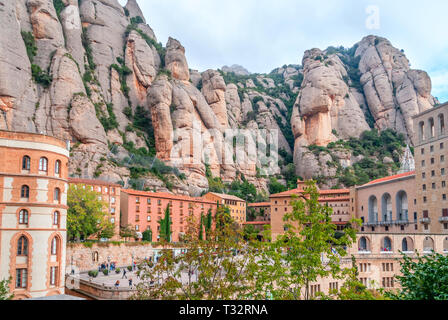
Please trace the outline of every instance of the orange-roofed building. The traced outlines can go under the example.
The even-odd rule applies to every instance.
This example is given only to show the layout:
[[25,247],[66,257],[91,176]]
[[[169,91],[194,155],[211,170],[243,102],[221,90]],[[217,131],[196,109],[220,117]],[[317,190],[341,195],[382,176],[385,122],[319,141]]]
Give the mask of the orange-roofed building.
[[203,196],[207,199],[216,203],[218,202],[222,205],[227,206],[230,210],[231,217],[241,226],[246,222],[246,201],[235,196],[226,194],[220,194],[211,192]]
[[[283,218],[286,213],[292,212],[292,207],[291,202],[293,201],[292,197],[293,195],[300,196],[304,191],[304,186],[305,182],[298,180],[298,188],[277,194],[270,195],[271,219],[271,224],[272,236],[274,240],[280,235],[285,232]],[[320,196],[318,201],[322,204],[327,205],[333,209],[332,222],[338,226],[338,230],[343,230],[344,226],[351,220],[350,205],[350,189],[338,189],[336,190],[319,190]]]
[[74,178],[69,178],[69,185],[80,185],[84,187],[82,188],[87,188],[98,193],[98,198],[106,204],[104,211],[107,216],[109,221],[115,226],[114,231],[114,235],[112,240],[120,240],[120,201],[121,185],[116,184],[103,181],[99,180],[94,180]]
[[121,195],[121,224],[123,228],[130,224],[137,233],[141,239],[143,232],[150,229],[152,233],[152,241],[157,243],[160,239],[160,226],[159,221],[165,217],[165,210],[170,205],[170,210],[172,222],[171,228],[172,234],[171,242],[178,242],[187,231],[188,227],[188,223],[187,218],[192,214],[198,222],[202,213],[205,217],[211,209],[212,215],[215,216],[217,209],[217,203],[200,197],[195,198],[193,197],[178,195],[174,195],[167,193],[156,193],[132,190],[122,190]]

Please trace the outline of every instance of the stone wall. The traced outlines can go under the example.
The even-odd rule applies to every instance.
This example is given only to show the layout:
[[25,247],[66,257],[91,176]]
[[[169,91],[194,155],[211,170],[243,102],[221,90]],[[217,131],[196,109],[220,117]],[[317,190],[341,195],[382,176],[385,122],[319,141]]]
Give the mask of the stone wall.
[[67,244],[66,264],[68,268],[73,264],[77,272],[83,272],[99,268],[98,265],[104,262],[108,263],[108,256],[111,262],[116,262],[119,267],[132,265],[132,257],[137,260],[151,257],[155,252],[153,248],[149,243],[145,245],[137,243],[116,244],[108,243],[99,243],[97,244],[93,244],[91,248],[87,247],[83,244]]

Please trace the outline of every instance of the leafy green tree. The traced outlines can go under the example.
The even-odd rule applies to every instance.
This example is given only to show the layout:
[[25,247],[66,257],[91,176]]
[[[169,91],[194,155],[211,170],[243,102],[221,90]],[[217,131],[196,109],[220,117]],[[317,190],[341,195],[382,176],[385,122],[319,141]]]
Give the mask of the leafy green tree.
[[0,283],[0,300],[10,300],[14,297],[13,296],[10,292],[10,289],[9,285],[10,283],[10,279],[6,280],[1,280]]
[[287,191],[288,189],[288,188],[280,183],[279,183],[277,179],[273,177],[270,178],[269,186],[269,190],[270,194],[275,194]]
[[111,236],[110,227],[110,223],[107,219],[107,215],[104,210],[107,204],[97,198],[101,195],[96,192],[83,187],[83,185],[74,185],[69,187],[67,203],[69,207],[67,217],[67,228],[68,238],[71,240],[87,239],[92,236],[100,237],[103,232],[108,236]]
[[134,239],[137,237],[137,234],[132,225],[127,225],[126,227],[122,227],[120,230],[120,237],[124,238],[125,239],[135,238]]
[[165,214],[164,219],[159,220],[160,228],[160,238],[162,242],[171,242],[171,233],[172,235],[171,227],[172,223],[170,213],[170,206],[168,205],[165,211]]
[[152,230],[150,229],[148,229],[144,231],[142,235],[143,235],[143,241],[146,241],[151,242],[152,240]]
[[115,234],[115,226],[114,224],[110,222],[105,222],[102,229],[99,233],[98,236],[99,239],[111,239]]
[[259,233],[253,225],[246,225],[243,230],[244,238],[244,239],[249,240],[256,240]]
[[163,249],[158,263],[153,266],[145,261],[139,268],[139,276],[142,281],[137,287],[137,292],[132,299],[141,300],[223,300],[242,299],[246,298],[250,287],[254,285],[252,278],[248,276],[252,272],[246,272],[258,267],[255,258],[255,249],[243,240],[241,232],[233,227],[233,220],[227,215],[226,207],[220,207],[214,218],[214,223],[216,227],[209,229],[208,240],[199,240],[199,229],[204,226],[191,214],[188,219],[188,226],[185,238],[185,245],[186,253],[174,257],[172,250]]
[[387,292],[386,296],[395,300],[448,300],[448,257],[441,254],[434,253],[422,256],[417,253],[416,259],[402,253],[404,259],[400,262],[401,268],[401,276],[396,276],[401,288],[399,293]]
[[[258,288],[264,288],[258,292],[270,292],[275,299],[299,300],[303,299],[308,300],[313,298],[310,294],[310,284],[321,278],[332,277],[340,280],[343,276],[343,270],[341,266],[341,259],[347,255],[346,248],[350,247],[356,238],[356,230],[350,227],[346,228],[343,234],[336,237],[336,227],[332,222],[332,209],[319,203],[319,193],[314,181],[308,181],[300,201],[293,197],[292,205],[293,211],[284,215],[285,233],[281,235],[266,249],[263,258],[259,261],[264,272],[255,276]],[[359,223],[356,219],[353,223]],[[259,294],[257,298],[263,298]]]

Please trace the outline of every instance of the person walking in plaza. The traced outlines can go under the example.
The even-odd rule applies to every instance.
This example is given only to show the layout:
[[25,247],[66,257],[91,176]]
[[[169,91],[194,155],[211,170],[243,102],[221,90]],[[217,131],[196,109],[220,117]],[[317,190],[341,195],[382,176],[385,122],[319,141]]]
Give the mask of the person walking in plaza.
[[118,279],[115,284],[115,288],[118,289],[120,285],[120,281]]
[[125,278],[127,279],[126,273],[126,269],[124,267],[123,269],[123,274],[122,279]]
[[131,277],[128,282],[129,282],[129,287],[132,287],[133,281]]

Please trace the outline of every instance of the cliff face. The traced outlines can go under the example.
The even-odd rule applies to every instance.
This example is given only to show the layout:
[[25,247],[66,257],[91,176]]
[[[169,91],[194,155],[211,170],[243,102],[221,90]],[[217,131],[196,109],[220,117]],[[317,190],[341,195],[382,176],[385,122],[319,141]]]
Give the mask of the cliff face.
[[[208,188],[207,169],[225,182],[232,182],[239,173],[260,189],[267,189],[267,178],[262,178],[255,165],[239,164],[231,160],[224,164],[218,164],[225,151],[219,141],[229,128],[278,129],[281,166],[283,170],[293,157],[297,173],[306,178],[332,175],[325,160],[307,150],[310,145],[324,146],[336,140],[359,136],[372,126],[382,130],[391,128],[411,138],[413,131],[411,117],[437,103],[431,95],[431,81],[425,72],[411,69],[405,55],[384,39],[372,36],[366,37],[350,50],[331,48],[324,51],[313,49],[305,53],[302,66],[294,65],[284,66],[267,75],[253,75],[240,66],[225,67],[221,70],[208,70],[201,73],[189,69],[184,46],[171,37],[165,47],[158,42],[153,30],[148,26],[136,1],[130,0],[124,8],[115,0],[0,0],[0,20],[4,29],[0,37],[0,129],[46,133],[72,142],[70,174],[88,178],[100,178],[115,182],[121,181],[128,186],[183,193],[198,194]],[[196,135],[202,135],[203,154],[187,160],[185,154]],[[345,154],[340,159],[349,165],[351,155]],[[250,157],[252,152],[246,151],[245,157]],[[204,134],[211,131],[215,137]]]

